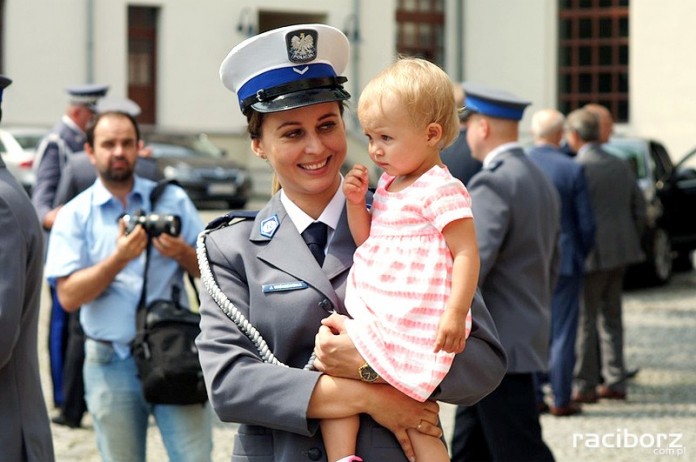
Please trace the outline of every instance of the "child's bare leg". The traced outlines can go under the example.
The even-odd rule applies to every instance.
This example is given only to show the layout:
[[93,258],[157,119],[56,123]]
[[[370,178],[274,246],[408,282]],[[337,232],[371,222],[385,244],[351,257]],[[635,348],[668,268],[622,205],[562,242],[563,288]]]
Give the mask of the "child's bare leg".
[[355,455],[357,438],[359,427],[359,416],[354,416],[338,419],[324,419],[320,421],[320,426],[324,444],[327,454],[327,461],[334,462],[344,457]]
[[416,462],[450,462],[448,451],[443,441],[439,438],[424,434],[414,429],[409,429],[407,432],[414,450],[416,459]]

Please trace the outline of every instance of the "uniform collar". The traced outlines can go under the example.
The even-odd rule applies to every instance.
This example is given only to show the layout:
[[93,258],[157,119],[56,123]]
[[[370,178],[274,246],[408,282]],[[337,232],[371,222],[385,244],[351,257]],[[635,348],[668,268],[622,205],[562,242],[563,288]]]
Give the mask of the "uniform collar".
[[317,220],[315,220],[298,207],[285,193],[281,188],[280,195],[280,200],[288,215],[300,234],[311,224],[315,221],[321,222],[327,225],[332,231],[336,230],[345,202],[345,197],[342,190],[343,177],[341,177],[341,183],[333,197]]
[[77,133],[84,135],[85,134],[83,130],[68,116],[63,114],[62,118],[62,122],[72,130],[76,132]]
[[488,153],[483,162],[483,168],[486,169],[492,164],[496,157],[497,157],[504,152],[521,147],[520,142],[510,142],[499,145]]

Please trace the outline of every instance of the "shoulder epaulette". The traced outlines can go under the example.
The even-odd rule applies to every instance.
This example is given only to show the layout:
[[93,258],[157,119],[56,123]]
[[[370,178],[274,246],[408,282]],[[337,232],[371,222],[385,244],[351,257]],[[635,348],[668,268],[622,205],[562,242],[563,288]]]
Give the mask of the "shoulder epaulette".
[[243,221],[256,219],[255,218],[259,211],[253,210],[235,210],[221,216],[210,221],[206,227],[206,230],[209,230],[226,227]]

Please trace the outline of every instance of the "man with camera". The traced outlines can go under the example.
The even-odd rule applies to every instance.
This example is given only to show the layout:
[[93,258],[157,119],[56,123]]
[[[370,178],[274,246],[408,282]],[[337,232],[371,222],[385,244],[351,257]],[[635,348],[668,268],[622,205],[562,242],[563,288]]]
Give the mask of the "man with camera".
[[150,404],[145,399],[130,348],[136,333],[136,315],[143,285],[147,248],[150,243],[146,301],[177,298],[182,307],[189,307],[184,286],[184,271],[195,277],[199,276],[195,247],[197,235],[204,228],[196,208],[183,190],[175,186],[166,186],[153,209],[149,196],[157,184],[134,174],[140,131],[132,115],[121,112],[105,112],[98,115],[88,128],[85,149],[98,174],[98,180],[93,185],[65,205],[58,214],[51,233],[45,273],[49,282],[56,287],[59,300],[66,310],[73,311],[80,307],[80,321],[86,336],[84,376],[86,402],[93,421],[100,453],[104,460],[144,461],[149,413],[153,413],[171,461],[209,461],[212,449],[210,412],[207,404],[181,405]]

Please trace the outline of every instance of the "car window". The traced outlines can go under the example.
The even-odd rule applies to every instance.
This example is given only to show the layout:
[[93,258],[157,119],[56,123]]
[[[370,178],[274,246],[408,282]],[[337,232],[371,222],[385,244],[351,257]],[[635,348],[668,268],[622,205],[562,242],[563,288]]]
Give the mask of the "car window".
[[42,135],[26,134],[20,134],[13,135],[22,149],[28,150],[36,148],[38,144],[42,139]]
[[220,158],[224,155],[222,150],[216,146],[204,135],[173,135],[158,133],[144,135],[145,144],[153,148],[153,157],[207,157]]
[[690,185],[696,178],[696,151],[692,151],[680,161],[677,167],[678,172],[678,176],[680,180],[688,180]]
[[671,174],[672,168],[672,164],[671,159],[664,146],[656,142],[651,142],[651,157],[654,164],[655,174],[655,180],[662,180]]
[[609,153],[627,161],[636,176],[637,179],[641,179],[646,178],[648,169],[646,164],[645,147],[645,143],[639,140],[617,139],[619,140],[611,140],[602,146]]

